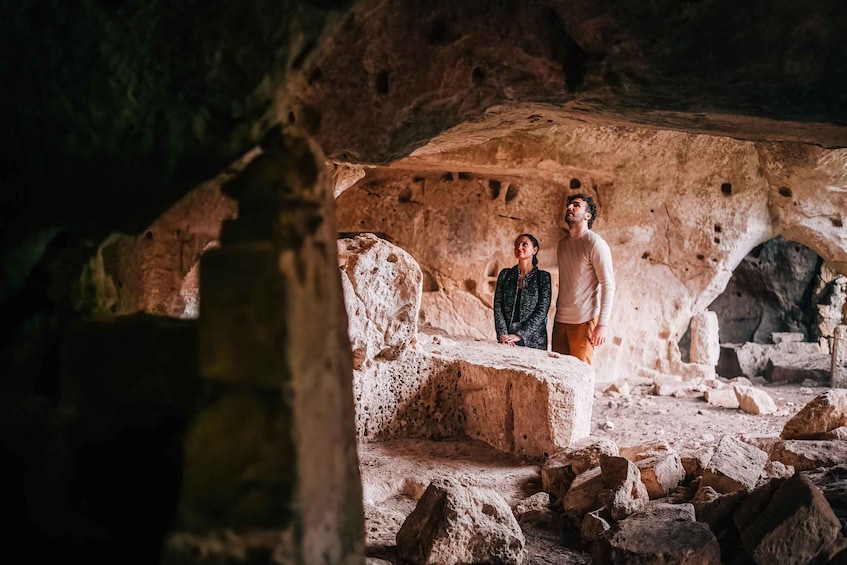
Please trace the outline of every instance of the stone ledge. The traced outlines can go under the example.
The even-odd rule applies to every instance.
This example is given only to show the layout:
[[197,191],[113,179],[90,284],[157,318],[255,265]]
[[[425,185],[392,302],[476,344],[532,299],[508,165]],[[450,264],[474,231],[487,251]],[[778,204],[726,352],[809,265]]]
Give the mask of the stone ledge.
[[[378,377],[383,372],[373,371],[357,375],[357,428],[360,439],[383,439],[424,435],[435,439],[462,435],[481,440],[502,451],[533,459],[541,459],[589,434],[595,377],[592,367],[574,358],[527,348],[512,348],[488,342],[435,338],[432,343],[418,344],[414,352],[417,369],[406,363],[405,379],[415,374],[415,383],[406,383],[402,388],[407,392],[394,398],[392,407],[385,406],[385,387],[399,393],[396,379],[388,382]],[[371,399],[382,397],[381,414],[374,413]]]

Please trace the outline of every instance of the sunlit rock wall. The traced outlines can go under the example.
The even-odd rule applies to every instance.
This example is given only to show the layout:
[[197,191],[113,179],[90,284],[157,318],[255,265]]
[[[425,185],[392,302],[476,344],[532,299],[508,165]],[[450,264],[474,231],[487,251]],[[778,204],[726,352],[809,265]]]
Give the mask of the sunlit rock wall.
[[567,195],[585,191],[596,199],[600,209],[594,228],[611,246],[618,285],[608,343],[597,352],[595,364],[599,381],[625,376],[640,366],[669,372],[680,358],[676,344],[686,329],[692,315],[703,311],[724,289],[734,269],[753,247],[780,234],[814,249],[834,270],[847,270],[847,236],[842,226],[847,205],[846,150],[825,150],[808,145],[745,142],[727,138],[634,128],[577,126],[496,138],[479,136],[458,150],[436,142],[391,167],[367,170],[364,178],[337,197],[339,229],[344,232],[377,231],[413,255],[422,267],[424,282],[420,322],[449,333],[494,339],[492,315],[493,292],[498,270],[513,265],[512,241],[520,232],[532,232],[540,239],[539,266],[556,276],[555,249]]

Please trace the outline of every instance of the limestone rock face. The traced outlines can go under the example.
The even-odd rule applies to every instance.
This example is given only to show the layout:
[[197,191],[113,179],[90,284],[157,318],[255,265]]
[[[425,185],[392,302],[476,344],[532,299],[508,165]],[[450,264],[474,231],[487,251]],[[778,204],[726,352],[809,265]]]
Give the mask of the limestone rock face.
[[[562,232],[562,212],[568,195],[584,191],[601,203],[593,230],[609,242],[616,274],[617,294],[608,330],[609,340],[595,353],[594,364],[598,382],[613,381],[640,367],[661,368],[663,372],[681,372],[677,343],[695,312],[701,312],[723,292],[735,267],[758,243],[780,232],[814,248],[826,262],[835,265],[847,261],[837,227],[828,221],[846,207],[845,193],[820,191],[821,182],[841,183],[841,160],[808,148],[789,154],[779,149],[736,140],[632,129],[597,128],[575,125],[542,131],[500,135],[497,130],[476,131],[469,125],[389,166],[368,170],[365,178],[346,190],[337,200],[339,228],[344,231],[384,233],[417,259],[424,274],[421,322],[451,334],[493,339],[493,298],[498,271],[513,265],[512,242],[519,233],[530,232],[540,240],[539,267],[551,273],[557,295],[558,269],[554,250]],[[791,203],[799,197],[816,206],[811,222]],[[475,141],[472,145],[450,142],[461,134]],[[779,192],[790,183],[792,198]],[[732,179],[746,179],[741,191]],[[668,186],[668,174],[681,180]]]
[[464,406],[464,431],[468,436],[482,440],[501,450],[540,460],[588,435],[590,428],[594,382],[594,375],[591,367],[570,356],[549,356],[546,352],[522,347],[510,347],[490,342],[477,342],[470,346],[444,343],[432,351],[436,355],[455,360],[458,368],[458,386]]
[[[209,249],[218,245],[223,222],[237,216],[236,201],[221,193],[220,180],[206,183],[198,187],[184,197],[137,235],[114,234],[102,244],[88,265],[83,275],[93,300],[90,307],[97,314],[124,315],[142,312],[172,317],[193,318],[198,317],[199,283],[197,272],[201,255]],[[241,167],[244,163],[237,163],[234,167]]]
[[[776,344],[767,344],[748,342],[741,344],[723,344],[717,372],[723,376],[730,378],[741,376],[752,378],[756,376],[770,374],[772,378],[774,366],[787,367],[808,364],[810,359],[819,359],[822,354],[826,355],[828,351],[823,349],[819,343],[787,341]],[[776,379],[789,380],[789,375],[777,373]],[[769,365],[771,368],[768,374]]]
[[422,283],[421,270],[411,256],[398,247],[369,233],[338,241],[339,262],[349,323],[348,330],[353,352],[357,434],[361,440],[420,435],[437,438],[466,434],[504,451],[539,459],[589,434],[594,377],[591,367],[569,356],[552,355],[529,348],[509,348],[494,343],[441,340],[426,347],[417,347],[417,322]]
[[730,436],[726,435],[720,439],[716,450],[705,469],[699,488],[711,487],[719,493],[731,493],[742,489],[751,490],[755,487],[757,481],[768,458],[768,454],[754,446],[742,442]]
[[777,409],[775,402],[766,391],[755,387],[735,385],[733,387],[740,409],[751,414],[763,414],[761,415],[773,414]]
[[720,329],[722,343],[758,342],[764,344],[771,343],[772,332],[796,332],[809,334],[811,338],[816,339],[814,323],[802,305],[803,297],[812,295],[814,289],[822,283],[818,276],[818,255],[813,246],[802,246],[781,236],[766,242],[752,250],[737,266],[725,292],[710,306],[724,321]]
[[[690,504],[681,505],[660,505],[656,507],[649,506],[645,509],[617,523],[608,536],[606,543],[599,542],[593,555],[597,563],[688,564],[719,564],[721,555],[720,548],[717,540],[706,524],[694,521],[694,511]],[[668,506],[689,507],[686,509],[667,508]]]
[[442,479],[431,483],[397,534],[397,544],[398,554],[407,561],[420,565],[455,563],[505,564],[520,565],[523,561],[523,549],[525,540],[520,528],[508,505],[501,495],[488,489],[465,486],[453,479]]
[[603,506],[600,496],[605,489],[605,485],[600,467],[596,467],[577,476],[562,500],[563,509],[573,524],[579,525],[586,514]]
[[820,434],[842,426],[847,425],[847,390],[836,389],[828,391],[813,399],[785,424],[780,437],[784,439],[814,439]]
[[601,456],[617,456],[619,452],[618,447],[613,441],[603,438],[588,436],[578,440],[569,446],[558,450],[551,455],[543,464],[541,470],[542,488],[556,498],[560,498],[565,495],[576,476],[600,465]]
[[719,323],[717,314],[711,311],[707,311],[693,317],[691,321],[691,334],[690,357],[692,363],[700,363],[714,366],[718,363],[720,351]]
[[614,520],[620,520],[642,509],[650,499],[646,488],[641,480],[641,476],[637,466],[626,458],[604,456],[601,460],[601,472],[606,489],[601,493],[600,497]]
[[783,482],[752,522],[741,531],[741,539],[745,549],[757,564],[782,563],[808,563],[833,542],[841,529],[841,524],[818,487],[801,473]]
[[769,457],[774,461],[778,461],[787,466],[791,466],[799,471],[831,466],[839,464],[847,460],[847,440],[785,440],[776,443]]
[[338,240],[339,263],[349,323],[349,333],[354,360],[354,369],[367,368],[374,360],[381,361],[396,360],[413,342],[417,333],[417,315],[419,310],[422,285],[422,274],[416,261],[407,252],[372,234],[362,234],[350,239]]

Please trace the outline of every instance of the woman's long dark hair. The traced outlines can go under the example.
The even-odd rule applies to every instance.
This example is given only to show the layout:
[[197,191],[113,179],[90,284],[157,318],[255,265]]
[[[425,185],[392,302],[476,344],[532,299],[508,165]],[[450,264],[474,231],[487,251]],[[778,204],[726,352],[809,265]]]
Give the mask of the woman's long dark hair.
[[[526,237],[530,240],[533,245],[533,247],[540,250],[540,246],[538,240],[532,235],[528,233],[524,233],[517,236],[516,241],[522,237]],[[533,255],[532,262],[533,267],[537,266],[538,262],[537,257],[537,253]]]

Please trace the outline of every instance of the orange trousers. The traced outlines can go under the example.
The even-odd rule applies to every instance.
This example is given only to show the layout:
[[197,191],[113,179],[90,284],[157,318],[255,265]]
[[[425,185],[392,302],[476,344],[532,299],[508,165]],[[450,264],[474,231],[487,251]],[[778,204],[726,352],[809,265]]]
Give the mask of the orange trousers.
[[597,324],[598,319],[595,318],[586,322],[578,324],[570,324],[554,322],[552,331],[551,344],[552,351],[568,355],[574,356],[586,363],[591,364],[594,352],[594,348],[589,339],[590,336]]

